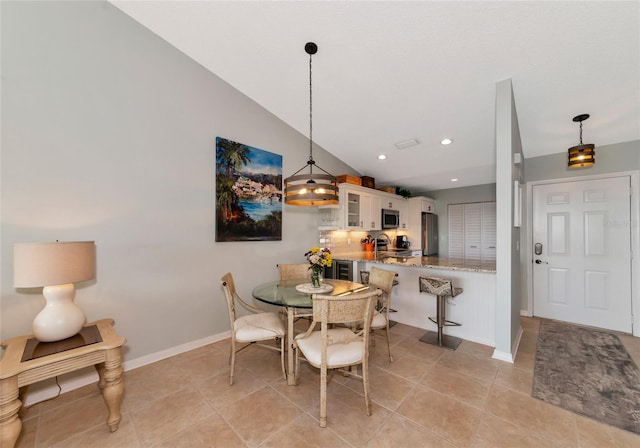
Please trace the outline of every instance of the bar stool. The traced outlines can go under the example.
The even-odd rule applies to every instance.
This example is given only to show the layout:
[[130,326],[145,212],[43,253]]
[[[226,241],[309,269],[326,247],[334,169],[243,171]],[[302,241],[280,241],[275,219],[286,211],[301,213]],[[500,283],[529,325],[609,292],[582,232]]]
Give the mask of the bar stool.
[[453,287],[451,280],[444,279],[435,277],[419,276],[419,288],[421,293],[425,293],[432,294],[437,296],[437,311],[436,318],[429,317],[429,319],[437,325],[437,332],[428,331],[419,341],[453,350],[456,349],[463,339],[448,335],[442,333],[445,326],[461,326],[460,323],[450,321],[446,319],[446,314],[445,307],[447,299],[457,296],[463,292],[462,288]]

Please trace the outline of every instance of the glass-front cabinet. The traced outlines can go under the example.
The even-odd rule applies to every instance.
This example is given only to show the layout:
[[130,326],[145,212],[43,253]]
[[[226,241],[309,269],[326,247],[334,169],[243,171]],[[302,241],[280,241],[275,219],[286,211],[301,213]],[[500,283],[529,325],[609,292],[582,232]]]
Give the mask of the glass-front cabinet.
[[361,194],[347,192],[345,196],[346,196],[346,211],[347,209],[346,218],[347,218],[346,227],[350,229],[362,228],[361,211]]
[[346,216],[346,224],[345,228],[348,230],[380,230],[381,226],[380,222],[381,218],[380,198],[374,194],[370,194],[359,191],[355,191],[341,186],[341,202],[343,197],[345,198]]

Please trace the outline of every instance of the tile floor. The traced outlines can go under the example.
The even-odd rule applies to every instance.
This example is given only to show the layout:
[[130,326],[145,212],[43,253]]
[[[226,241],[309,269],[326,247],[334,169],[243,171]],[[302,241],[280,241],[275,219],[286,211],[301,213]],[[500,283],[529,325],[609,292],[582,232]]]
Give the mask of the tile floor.
[[[492,348],[465,341],[453,352],[418,342],[423,330],[399,324],[392,328],[394,363],[388,363],[383,333],[379,333],[371,354],[372,416],[366,417],[360,381],[333,374],[328,390],[328,428],[322,429],[318,426],[319,402],[319,374],[303,363],[299,386],[290,388],[281,377],[278,353],[253,347],[238,356],[234,386],[228,386],[228,340],[207,346],[125,373],[125,397],[122,408],[123,418],[118,431],[110,434],[105,424],[106,408],[95,386],[89,386],[64,394],[56,399],[37,404],[26,410],[23,431],[18,443],[19,448],[65,447],[169,448],[226,447],[439,447],[640,447],[640,436],[599,423],[531,398],[532,376],[539,320],[522,318],[524,333],[514,365],[491,359]],[[640,366],[640,339],[621,336],[636,364]]]

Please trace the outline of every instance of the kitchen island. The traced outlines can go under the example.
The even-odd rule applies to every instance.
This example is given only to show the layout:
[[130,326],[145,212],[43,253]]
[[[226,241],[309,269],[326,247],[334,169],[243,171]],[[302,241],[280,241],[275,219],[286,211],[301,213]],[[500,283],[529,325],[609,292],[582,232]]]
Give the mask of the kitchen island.
[[436,313],[436,298],[432,295],[420,293],[418,279],[420,275],[451,279],[456,287],[462,287],[465,292],[447,302],[447,319],[461,323],[461,327],[445,327],[445,333],[467,340],[490,346],[495,346],[495,315],[496,289],[495,262],[474,262],[436,257],[404,256],[392,256],[397,254],[389,252],[361,252],[335,253],[334,259],[351,261],[353,265],[354,280],[358,281],[360,271],[369,269],[373,266],[397,272],[399,284],[393,287],[391,308],[397,311],[390,316],[393,321],[433,331],[437,331],[436,325],[428,320],[429,316],[434,317]]

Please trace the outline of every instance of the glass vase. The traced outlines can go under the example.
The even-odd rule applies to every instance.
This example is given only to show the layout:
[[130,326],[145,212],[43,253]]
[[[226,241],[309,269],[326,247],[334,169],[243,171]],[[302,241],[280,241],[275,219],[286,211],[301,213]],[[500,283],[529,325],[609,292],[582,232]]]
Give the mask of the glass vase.
[[322,277],[319,271],[313,271],[311,275],[311,284],[313,288],[320,288],[322,280]]

